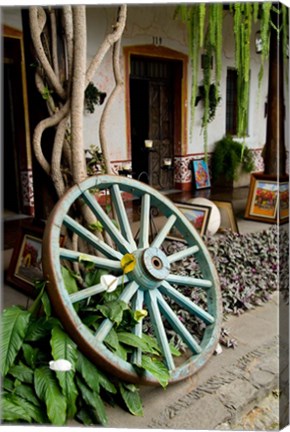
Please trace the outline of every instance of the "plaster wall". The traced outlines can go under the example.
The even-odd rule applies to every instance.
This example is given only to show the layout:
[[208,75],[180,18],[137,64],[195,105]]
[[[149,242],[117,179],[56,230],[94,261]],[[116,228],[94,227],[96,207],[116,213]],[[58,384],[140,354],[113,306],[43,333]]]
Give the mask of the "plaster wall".
[[[184,54],[188,54],[186,26],[178,19],[174,19],[175,5],[157,5],[151,4],[135,5],[129,4],[126,27],[122,39],[122,47],[137,45],[147,45],[153,43],[154,38],[160,39],[162,46],[176,50]],[[251,149],[261,149],[265,143],[266,127],[266,118],[264,114],[264,105],[266,101],[268,65],[265,65],[264,77],[259,93],[258,88],[258,75],[260,67],[260,56],[256,54],[254,45],[255,29],[253,29],[251,45],[252,47],[250,97],[249,127],[246,142]],[[221,101],[216,113],[215,119],[208,126],[208,149],[211,153],[215,142],[223,137],[225,133],[226,87],[226,73],[227,67],[235,67],[233,33],[232,20],[228,12],[225,16],[223,31],[223,49],[221,91]],[[110,112],[107,113],[109,120],[106,124],[105,134],[110,150],[110,159],[116,163],[131,159],[127,139],[126,127],[125,92],[123,88],[119,93]],[[116,18],[117,6],[93,6],[87,5],[87,61],[88,65],[96,54],[106,34],[110,32]],[[183,147],[183,156],[192,156],[204,153],[204,141],[201,127],[202,109],[202,102],[199,103],[195,111],[195,119],[191,135],[190,131],[190,109],[188,109],[188,128],[187,147]],[[99,127],[104,106],[96,106],[93,114],[84,113],[85,148],[91,145],[99,146]],[[108,97],[114,87],[114,81],[110,51],[103,60],[93,80],[99,90],[107,93]],[[3,23],[21,30],[21,16],[19,8],[5,7],[2,12],[2,19]],[[188,87],[185,101],[190,101],[191,85],[191,68],[189,60],[188,65]],[[121,69],[124,77],[124,60],[121,49]],[[200,67],[198,82],[202,83],[202,71]],[[289,141],[289,134],[288,127],[286,127],[286,137]]]
[[15,29],[22,31],[22,22],[20,9],[15,7],[2,7],[1,10],[1,19],[2,23]]
[[[162,46],[176,50],[184,54],[188,54],[186,29],[179,19],[174,19],[175,5],[129,5],[126,28],[122,40],[122,46],[143,45],[152,44],[154,38],[161,38]],[[266,127],[266,118],[264,113],[267,91],[267,85],[268,65],[265,63],[264,76],[260,90],[258,90],[258,75],[260,67],[260,55],[255,53],[254,39],[256,30],[254,27],[251,42],[252,49],[250,93],[250,105],[248,135],[245,140],[251,149],[261,149],[265,143]],[[211,153],[215,142],[223,137],[225,133],[226,92],[226,72],[228,67],[235,68],[233,31],[232,20],[228,12],[225,16],[223,31],[223,49],[221,91],[221,101],[216,113],[215,119],[208,126],[208,149]],[[109,116],[111,120],[107,127],[106,135],[111,151],[111,159],[115,161],[130,159],[126,136],[125,93],[121,92],[115,102]],[[116,15],[116,6],[103,8],[95,7],[88,7],[87,13],[88,23],[88,61],[90,61],[105,34],[109,31]],[[184,148],[184,155],[202,154],[204,150],[204,142],[201,121],[203,110],[203,105],[201,101],[196,108],[194,124],[190,135],[190,110],[188,110],[188,131],[187,148]],[[110,56],[106,56],[98,72],[94,78],[94,82],[100,90],[110,93],[114,85]],[[99,145],[98,130],[102,108],[97,106],[95,113],[85,115],[86,144]],[[187,100],[190,104],[191,82],[191,65],[188,61],[188,81]],[[198,82],[202,84],[202,71],[200,67]],[[124,65],[121,60],[123,76],[124,74]]]

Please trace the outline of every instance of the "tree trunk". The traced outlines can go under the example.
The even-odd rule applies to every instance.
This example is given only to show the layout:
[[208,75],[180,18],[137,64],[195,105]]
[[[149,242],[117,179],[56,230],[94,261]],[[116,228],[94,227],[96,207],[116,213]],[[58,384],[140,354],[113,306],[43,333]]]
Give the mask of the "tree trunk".
[[[283,79],[284,81],[283,67],[282,36],[280,30],[280,37],[278,37],[278,31],[272,25],[271,29],[269,59],[269,73],[268,96],[268,112],[267,125],[266,142],[263,153],[264,163],[264,173],[268,175],[279,176],[285,175],[286,171],[286,153],[284,133],[284,98]],[[281,24],[279,19],[281,14],[271,10],[271,17],[272,21],[277,28],[280,28]],[[276,7],[280,10],[282,5],[278,4]]]

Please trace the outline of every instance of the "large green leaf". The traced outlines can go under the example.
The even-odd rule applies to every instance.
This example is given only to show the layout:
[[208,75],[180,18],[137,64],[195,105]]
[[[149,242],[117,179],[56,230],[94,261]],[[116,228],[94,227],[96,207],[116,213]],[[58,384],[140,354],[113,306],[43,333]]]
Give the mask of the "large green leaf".
[[102,275],[108,274],[108,270],[102,269],[96,269],[94,265],[94,270],[92,271],[88,271],[85,275],[85,280],[86,286],[90,287],[90,286],[99,284],[100,283],[100,279]]
[[148,335],[144,333],[142,333],[142,339],[151,347],[152,351],[156,354],[161,354],[161,350],[159,345],[156,339],[152,336]]
[[16,378],[20,381],[25,383],[32,384],[33,382],[33,370],[21,362],[18,362],[20,363],[16,365],[11,367],[9,370],[9,374],[10,374],[15,378]]
[[17,354],[20,349],[28,327],[30,317],[30,313],[24,310],[17,306],[13,306],[3,311],[1,322],[1,333],[0,337],[1,345],[1,357],[0,368],[2,376],[5,376],[13,363],[15,359]]
[[97,393],[93,391],[84,384],[81,380],[82,379],[77,379],[77,384],[81,393],[81,395],[87,405],[91,406],[94,410],[94,414],[95,414],[99,422],[104,426],[106,426],[108,422],[107,413],[106,415],[105,407],[101,398]]
[[52,331],[52,336],[50,341],[52,349],[52,355],[54,360],[63,359],[68,360],[72,365],[72,369],[69,371],[57,371],[56,374],[57,378],[62,389],[62,392],[67,399],[68,417],[73,418],[77,410],[76,405],[76,401],[78,393],[76,387],[74,380],[75,371],[75,367],[78,357],[78,353],[76,345],[63,330],[59,327],[55,327]]
[[20,404],[21,405],[19,405],[17,400],[14,395],[5,393],[6,394],[2,395],[0,403],[1,403],[1,414],[2,420],[4,420],[8,422],[26,421],[30,423],[32,419],[30,414],[27,412],[25,407]]
[[99,393],[100,389],[99,378],[99,374],[97,369],[80,351],[78,354],[78,360],[76,366],[77,370],[81,375],[88,386],[93,390],[98,393]]
[[67,407],[66,400],[61,391],[60,387],[56,378],[53,372],[47,367],[42,367],[35,370],[34,382],[35,386],[35,390],[37,395],[41,400],[45,402],[47,410],[47,415],[52,424],[57,425],[64,425],[66,421],[66,413]]
[[142,367],[149,372],[154,376],[155,376],[161,385],[161,386],[165,388],[168,384],[168,381],[170,377],[169,372],[165,365],[161,361],[151,357],[142,355]]
[[3,380],[2,381],[2,385],[3,389],[8,391],[9,392],[15,391],[14,390],[14,381],[10,376],[10,378],[6,376],[5,376]]
[[133,385],[127,385],[120,382],[119,385],[120,393],[127,407],[132,414],[136,416],[143,416],[143,410],[141,401],[138,389]]
[[36,406],[40,406],[40,400],[38,399],[34,390],[35,389],[26,384],[21,384],[16,387],[15,386],[14,393],[17,395],[25,399],[29,402]]
[[106,303],[107,304],[97,306],[97,309],[100,310],[105,317],[110,319],[110,320],[118,325],[122,322],[123,312],[129,308],[129,306],[123,301],[117,300],[119,301],[113,301]]
[[42,407],[36,406],[32,404],[23,398],[16,395],[10,395],[9,402],[14,404],[15,407],[18,406],[22,408],[30,419],[29,422],[33,421],[40,424],[43,424],[47,422],[47,418],[43,412],[43,411]]
[[22,348],[24,359],[26,363],[30,368],[34,369],[38,360],[39,352],[39,348],[35,348],[28,344],[24,343],[23,342]]
[[66,289],[70,295],[71,294],[74,293],[78,291],[78,288],[76,280],[71,271],[65,267],[63,267],[61,268],[62,272],[62,275],[63,279]]
[[103,372],[99,371],[98,370],[99,376],[99,382],[100,386],[110,393],[115,394],[117,393],[117,390],[115,386],[110,380]]
[[139,348],[144,352],[155,353],[155,350],[149,345],[145,339],[139,337],[132,333],[126,332],[117,332],[117,334],[119,341],[120,342],[129,346]]
[[115,332],[114,328],[112,328],[104,340],[105,344],[109,346],[110,348],[114,350],[115,354],[117,355],[124,360],[128,359],[127,358],[127,350],[121,345],[120,345],[117,333]]
[[50,317],[51,315],[51,305],[49,297],[47,293],[48,292],[44,292],[41,298],[41,300],[46,317]]
[[102,372],[98,370],[96,366],[87,359],[83,354],[79,352],[78,355],[78,359],[76,367],[78,372],[79,372],[88,386],[94,391],[98,393],[100,392],[100,385],[106,390],[111,393],[116,393],[117,391],[115,386],[111,382]]
[[51,329],[57,325],[58,325],[59,321],[55,318],[51,317],[52,318],[47,318],[43,316],[39,318],[35,318],[31,319],[31,321],[27,330],[27,333],[25,338],[25,342],[35,342],[40,340],[50,335]]
[[88,407],[86,407],[79,410],[76,416],[76,419],[80,421],[83,425],[88,426],[93,426],[94,424],[93,418],[92,420],[89,410],[91,409]]

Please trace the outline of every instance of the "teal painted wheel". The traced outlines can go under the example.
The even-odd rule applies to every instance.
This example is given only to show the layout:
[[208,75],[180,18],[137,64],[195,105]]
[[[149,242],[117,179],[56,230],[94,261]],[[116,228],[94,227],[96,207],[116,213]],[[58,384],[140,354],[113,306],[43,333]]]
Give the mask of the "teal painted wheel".
[[[81,286],[77,292],[69,293],[65,285],[62,269],[63,263],[79,263],[84,260],[88,261],[97,269],[104,269],[114,276],[120,291],[119,300],[128,304],[133,311],[147,310],[148,316],[133,326],[132,333],[140,337],[147,331],[152,331],[160,346],[165,364],[170,372],[170,382],[175,382],[188,377],[202,368],[214,351],[219,339],[222,313],[219,283],[216,271],[206,247],[198,233],[190,222],[171,201],[150,186],[138,181],[119,176],[100,175],[92,177],[73,187],[60,199],[50,216],[45,229],[43,244],[43,264],[44,276],[48,280],[47,289],[54,308],[66,330],[84,353],[95,363],[111,373],[129,382],[157,385],[158,381],[147,371],[140,373],[140,368],[136,368],[134,364],[140,364],[142,357],[141,348],[136,348],[130,358],[123,359],[107,347],[106,339],[115,324],[108,318],[104,318],[95,332],[82,319],[80,305],[97,298],[106,290],[105,284],[99,283],[92,286]],[[77,202],[89,207],[95,217],[102,225],[106,241],[101,240],[92,232],[70,216],[71,210]],[[73,251],[61,245],[61,238],[64,226],[68,236],[78,237],[89,250],[86,254],[79,250]],[[153,236],[150,230],[150,214],[153,208],[157,209],[162,222],[160,227]],[[127,254],[133,254],[136,263],[133,270],[124,275],[120,260]],[[182,359],[175,360],[170,348],[170,341],[172,337],[181,344],[184,349]],[[137,203],[141,205],[140,220],[134,223],[138,228],[138,238],[133,236],[132,209]],[[101,201],[105,196],[110,202],[111,206],[109,215]],[[174,232],[183,241],[173,242],[169,236]],[[100,198],[96,198],[96,190]]]

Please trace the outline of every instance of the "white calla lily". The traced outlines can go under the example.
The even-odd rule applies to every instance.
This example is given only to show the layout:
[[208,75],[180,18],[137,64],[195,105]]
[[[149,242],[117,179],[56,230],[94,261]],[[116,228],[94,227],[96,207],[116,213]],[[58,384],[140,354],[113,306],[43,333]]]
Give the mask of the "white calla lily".
[[58,371],[70,371],[72,368],[72,363],[65,359],[59,359],[57,360],[53,360],[49,362],[49,367],[51,370]]
[[107,292],[112,292],[117,288],[118,284],[118,278],[114,276],[110,275],[102,275],[100,279],[101,285],[103,285],[106,289]]

